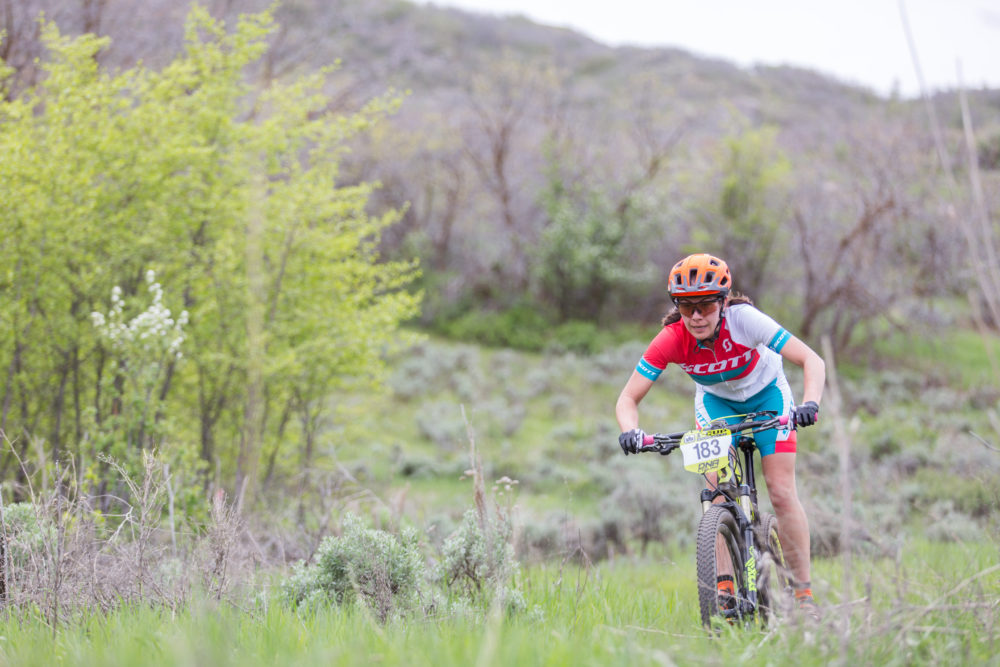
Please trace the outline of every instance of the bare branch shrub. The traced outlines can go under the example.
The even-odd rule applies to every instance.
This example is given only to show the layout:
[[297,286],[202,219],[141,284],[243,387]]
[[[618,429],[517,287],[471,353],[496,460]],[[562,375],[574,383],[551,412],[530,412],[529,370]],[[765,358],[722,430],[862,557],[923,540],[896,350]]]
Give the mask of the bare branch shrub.
[[112,562],[127,569],[127,574],[112,578],[104,577],[102,584],[113,589],[116,597],[123,599],[145,599],[151,593],[160,599],[164,597],[151,572],[151,560],[165,552],[167,544],[158,544],[155,539],[160,533],[165,502],[166,484],[162,466],[153,453],[143,450],[142,455],[142,479],[135,481],[118,461],[105,457],[100,458],[115,470],[127,487],[131,503],[123,499],[118,499],[125,509],[121,522],[105,546],[113,555]]
[[240,537],[246,533],[245,523],[236,505],[228,502],[225,492],[219,488],[212,496],[210,511],[210,522],[200,548],[200,570],[204,588],[213,599],[220,600],[232,589],[239,567],[246,564],[245,551],[241,549]]
[[194,590],[201,586],[216,600],[228,599],[244,569],[250,536],[242,520],[221,492],[216,494],[209,510],[210,522],[203,533],[186,534],[179,544],[172,524],[164,527],[169,481],[166,468],[153,452],[143,452],[141,476],[132,476],[121,462],[106,457],[102,461],[119,475],[122,494],[102,497],[89,494],[74,466],[55,463],[42,491],[36,491],[24,463],[27,501],[9,503],[9,488],[0,489],[0,535],[3,545],[3,582],[6,606],[16,610],[38,610],[53,629],[78,615],[98,609],[106,612],[130,603],[178,608],[189,601]]

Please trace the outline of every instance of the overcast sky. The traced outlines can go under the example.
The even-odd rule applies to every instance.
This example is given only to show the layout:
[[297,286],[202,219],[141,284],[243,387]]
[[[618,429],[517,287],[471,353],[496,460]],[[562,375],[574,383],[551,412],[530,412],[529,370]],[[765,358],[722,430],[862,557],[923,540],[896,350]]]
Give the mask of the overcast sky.
[[[887,95],[896,85],[903,95],[914,96],[920,91],[903,24],[899,0],[436,0],[418,2],[496,14],[522,14],[540,23],[570,27],[608,44],[662,45],[682,48],[700,55],[723,58],[743,66],[757,64],[789,64],[818,70],[846,82],[863,85]],[[926,85],[931,89],[958,87],[960,62],[962,83],[968,87],[1000,87],[1000,0],[903,0]]]

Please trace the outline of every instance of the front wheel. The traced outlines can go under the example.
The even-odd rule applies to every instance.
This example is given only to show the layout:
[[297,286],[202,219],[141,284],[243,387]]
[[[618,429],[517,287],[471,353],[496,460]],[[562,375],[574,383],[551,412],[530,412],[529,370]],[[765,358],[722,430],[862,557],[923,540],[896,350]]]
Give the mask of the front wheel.
[[710,627],[713,617],[735,620],[740,617],[739,597],[746,589],[746,574],[740,545],[741,537],[736,519],[729,509],[720,505],[712,505],[703,515],[699,526],[696,551],[698,590],[702,623]]
[[760,515],[759,524],[754,527],[756,546],[759,554],[758,585],[758,598],[761,611],[761,620],[764,625],[782,611],[782,603],[790,601],[790,593],[792,589],[792,581],[789,569],[785,561],[778,533],[778,522],[775,516],[765,512]]

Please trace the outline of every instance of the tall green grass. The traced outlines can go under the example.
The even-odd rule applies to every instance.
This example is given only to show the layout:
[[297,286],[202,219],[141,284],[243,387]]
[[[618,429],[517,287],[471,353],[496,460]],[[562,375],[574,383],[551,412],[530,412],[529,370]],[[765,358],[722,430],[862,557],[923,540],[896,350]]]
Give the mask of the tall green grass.
[[902,543],[895,557],[853,559],[850,590],[843,596],[843,563],[837,559],[816,561],[814,578],[827,583],[820,592],[826,615],[817,627],[790,617],[763,629],[727,627],[712,636],[700,627],[691,554],[645,560],[621,559],[591,567],[554,563],[528,568],[521,575],[529,611],[509,618],[494,610],[479,610],[391,622],[383,626],[361,610],[329,608],[295,612],[278,603],[257,603],[244,610],[231,605],[195,604],[178,613],[139,606],[79,618],[54,629],[29,614],[11,612],[0,618],[0,664],[25,666],[61,664],[86,666],[177,665],[436,665],[664,665],[995,664],[1000,643],[1000,574],[997,570],[997,544],[987,540],[974,544]]

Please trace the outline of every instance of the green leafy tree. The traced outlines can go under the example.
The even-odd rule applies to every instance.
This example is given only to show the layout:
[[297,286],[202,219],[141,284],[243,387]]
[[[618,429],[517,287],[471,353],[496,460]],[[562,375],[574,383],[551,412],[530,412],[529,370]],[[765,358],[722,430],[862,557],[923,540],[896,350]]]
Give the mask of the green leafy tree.
[[552,303],[558,312],[560,320],[595,318],[600,316],[605,304],[622,285],[630,280],[626,241],[627,223],[613,215],[605,198],[596,193],[571,195],[558,184],[554,184],[544,196],[549,221],[541,233],[537,249],[537,282],[544,299]]
[[274,24],[269,12],[242,16],[231,30],[197,7],[188,15],[184,52],[158,72],[141,66],[115,73],[100,70],[95,57],[108,42],[90,35],[68,39],[51,23],[42,28],[48,54],[39,85],[0,105],[0,181],[5,213],[0,223],[0,249],[7,260],[0,278],[0,349],[2,429],[24,448],[31,438],[45,439],[54,459],[69,449],[79,457],[111,452],[110,445],[93,439],[114,410],[100,394],[109,377],[119,377],[119,389],[128,389],[114,345],[91,323],[91,313],[114,311],[107,299],[115,286],[126,304],[144,289],[147,270],[154,270],[172,313],[188,312],[182,358],[167,358],[152,387],[140,388],[158,399],[163,413],[184,417],[138,445],[193,450],[242,489],[255,487],[262,453],[277,461],[310,460],[330,392],[353,384],[378,385],[384,352],[401,343],[397,325],[416,314],[420,297],[405,290],[417,273],[413,262],[381,262],[376,250],[380,232],[399,217],[394,210],[374,217],[366,211],[373,183],[341,183],[339,165],[350,140],[397,107],[393,96],[378,97],[356,114],[336,114],[324,88],[329,72],[318,72],[284,83],[255,84],[249,75],[265,53]]
[[569,185],[552,165],[547,186],[541,197],[548,218],[533,255],[535,289],[540,295],[541,300],[552,305],[561,320],[600,320],[614,300],[645,291],[655,279],[655,267],[649,265],[642,247],[642,237],[652,229],[647,214],[629,191],[614,199],[602,189],[579,183]]
[[787,226],[790,164],[776,143],[776,127],[760,127],[746,130],[725,139],[720,152],[718,179],[713,186],[714,204],[707,207],[700,226],[694,232],[692,249],[699,252],[713,252],[724,258],[733,270],[737,289],[759,299],[765,297],[766,281],[779,231]]

